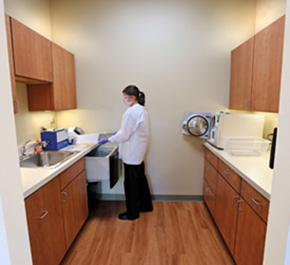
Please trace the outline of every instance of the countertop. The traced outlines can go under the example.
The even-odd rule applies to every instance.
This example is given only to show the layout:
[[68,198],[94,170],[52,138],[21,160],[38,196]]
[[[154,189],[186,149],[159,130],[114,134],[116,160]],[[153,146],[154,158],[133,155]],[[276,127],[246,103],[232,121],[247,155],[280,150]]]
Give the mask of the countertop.
[[243,179],[258,191],[266,198],[270,200],[271,195],[273,172],[273,170],[269,168],[269,157],[270,155],[268,151],[265,155],[257,156],[233,156],[227,153],[226,151],[217,149],[208,143],[203,144],[231,168],[238,173],[241,178]]
[[98,146],[98,142],[93,144],[80,144],[69,146],[60,150],[65,151],[78,151],[68,159],[58,166],[49,168],[42,167],[34,168],[26,168],[22,167],[20,168],[21,172],[24,198],[26,198],[41,187],[43,186],[51,180],[73,164],[83,157],[93,149]]

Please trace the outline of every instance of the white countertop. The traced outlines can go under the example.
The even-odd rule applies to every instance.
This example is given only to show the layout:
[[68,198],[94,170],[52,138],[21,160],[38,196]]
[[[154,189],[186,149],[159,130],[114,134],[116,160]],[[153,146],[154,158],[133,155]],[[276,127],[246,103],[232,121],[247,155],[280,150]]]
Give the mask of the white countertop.
[[50,168],[39,167],[35,168],[26,168],[22,167],[20,168],[21,172],[24,198],[26,198],[34,192],[54,178],[77,161],[83,157],[97,146],[98,146],[98,142],[93,144],[79,144],[71,146],[67,146],[67,147],[60,150],[65,151],[79,151],[73,155],[67,160],[58,166]]
[[205,146],[217,156],[231,168],[240,175],[239,176],[243,179],[258,191],[266,198],[270,201],[272,185],[273,170],[269,168],[269,151],[265,155],[257,156],[233,156],[223,150],[220,150],[205,142]]

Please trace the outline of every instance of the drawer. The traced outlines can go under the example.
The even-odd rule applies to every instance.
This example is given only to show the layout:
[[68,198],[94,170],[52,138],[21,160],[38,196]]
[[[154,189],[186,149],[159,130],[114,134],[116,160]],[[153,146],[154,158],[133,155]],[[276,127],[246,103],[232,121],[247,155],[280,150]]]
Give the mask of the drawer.
[[218,169],[219,172],[228,182],[239,194],[240,191],[241,180],[240,176],[227,165],[221,160],[219,160],[219,164]]
[[61,190],[64,188],[76,177],[85,169],[85,162],[84,158],[82,158],[59,175],[60,177],[60,182]]
[[269,205],[269,201],[256,190],[244,180],[242,180],[241,191],[241,195],[244,199],[267,224]]
[[216,198],[215,194],[214,194],[206,181],[204,179],[203,188],[203,195],[205,202],[209,209],[213,217],[215,216],[215,206]]
[[206,160],[205,159],[204,166],[204,176],[205,180],[206,180],[214,193],[216,193],[217,177],[217,170]]
[[218,160],[219,160],[217,156],[212,153],[211,151],[206,148],[205,149],[205,159],[206,159],[211,163],[214,168],[218,169]]

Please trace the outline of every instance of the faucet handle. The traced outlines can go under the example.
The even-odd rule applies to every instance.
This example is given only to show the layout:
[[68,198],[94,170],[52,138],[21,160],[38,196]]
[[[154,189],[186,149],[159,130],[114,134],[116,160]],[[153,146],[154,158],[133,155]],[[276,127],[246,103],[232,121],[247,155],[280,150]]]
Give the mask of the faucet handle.
[[30,139],[26,141],[23,145],[24,147],[30,142],[32,141]]

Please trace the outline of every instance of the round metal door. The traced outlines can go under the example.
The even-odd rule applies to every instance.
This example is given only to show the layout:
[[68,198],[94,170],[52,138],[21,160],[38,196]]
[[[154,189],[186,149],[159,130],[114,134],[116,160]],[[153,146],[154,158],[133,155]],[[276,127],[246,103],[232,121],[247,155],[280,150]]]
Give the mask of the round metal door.
[[207,119],[203,116],[199,115],[195,115],[191,117],[190,117],[187,122],[187,130],[191,136],[200,137],[204,135],[208,132],[209,128],[209,124]]

